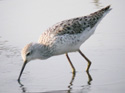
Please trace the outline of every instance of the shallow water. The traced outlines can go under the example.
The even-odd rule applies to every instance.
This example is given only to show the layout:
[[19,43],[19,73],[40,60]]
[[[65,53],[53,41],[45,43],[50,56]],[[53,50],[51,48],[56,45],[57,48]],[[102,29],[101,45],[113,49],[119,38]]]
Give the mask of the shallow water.
[[[47,0],[39,0],[35,1],[31,0],[0,0],[0,50],[0,93],[43,93],[41,92],[50,93],[112,93],[124,93],[125,89],[125,61],[124,63],[125,57],[125,33],[124,29],[125,19],[125,15],[124,11],[125,7],[124,5],[125,1],[123,0],[109,0],[111,1],[103,0],[67,0],[60,1],[54,0],[51,1]],[[80,48],[92,62],[92,65],[89,73],[86,73],[85,70],[87,66],[87,62],[82,58],[80,54],[76,53],[70,53],[69,55],[77,71],[77,72],[74,76],[71,72],[71,68],[65,56],[65,55],[56,56],[45,60],[35,60],[29,63],[26,67],[22,76],[20,85],[17,80],[19,73],[23,63],[22,59],[20,55],[20,51],[27,43],[32,42],[36,42],[42,32],[55,23],[65,19],[71,18],[88,14],[108,5],[110,4],[113,9],[102,21],[97,28],[95,34],[84,43]]]

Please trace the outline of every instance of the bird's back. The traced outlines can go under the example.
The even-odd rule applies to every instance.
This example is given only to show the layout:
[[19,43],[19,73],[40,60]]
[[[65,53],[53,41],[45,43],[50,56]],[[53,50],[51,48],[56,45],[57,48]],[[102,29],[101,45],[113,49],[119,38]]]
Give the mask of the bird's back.
[[96,27],[103,17],[107,14],[110,9],[110,6],[108,6],[96,12],[92,13],[89,15],[80,17],[74,18],[67,20],[65,20],[56,24],[51,27],[46,31],[42,34],[39,40],[39,43],[45,44],[49,44],[53,42],[55,38],[55,37],[70,36],[75,36],[76,38],[76,34],[78,36],[77,39],[79,38],[79,40],[84,40],[80,43],[82,43],[94,33]]

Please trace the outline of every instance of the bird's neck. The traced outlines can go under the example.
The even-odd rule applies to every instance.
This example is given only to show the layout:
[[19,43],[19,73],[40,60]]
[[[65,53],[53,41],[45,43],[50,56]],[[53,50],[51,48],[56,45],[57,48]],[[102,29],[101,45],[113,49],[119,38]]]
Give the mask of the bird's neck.
[[46,59],[52,56],[53,56],[53,49],[50,48],[52,47],[38,43],[36,43],[34,49],[35,47],[36,54],[39,60],[40,59]]

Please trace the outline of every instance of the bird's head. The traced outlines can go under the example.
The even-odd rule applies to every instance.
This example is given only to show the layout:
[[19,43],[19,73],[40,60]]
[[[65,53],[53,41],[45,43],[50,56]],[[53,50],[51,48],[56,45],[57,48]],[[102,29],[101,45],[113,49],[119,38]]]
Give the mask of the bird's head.
[[41,44],[35,43],[31,43],[27,45],[22,49],[21,53],[22,57],[22,58],[24,62],[24,63],[21,70],[20,74],[18,78],[18,81],[20,81],[20,78],[27,63],[31,61],[31,60],[38,59],[45,59],[49,58],[45,56],[46,48]]
[[34,50],[33,45],[34,47],[33,43],[31,43],[27,45],[22,49],[21,54],[22,58],[24,62],[28,62],[32,60],[33,58],[33,56],[34,52],[33,54]]

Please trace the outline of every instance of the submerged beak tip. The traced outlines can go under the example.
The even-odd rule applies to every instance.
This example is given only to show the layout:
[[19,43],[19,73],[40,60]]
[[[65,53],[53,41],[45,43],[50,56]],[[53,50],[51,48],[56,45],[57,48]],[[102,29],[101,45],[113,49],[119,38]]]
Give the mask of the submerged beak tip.
[[20,82],[20,79],[18,77],[17,81]]

